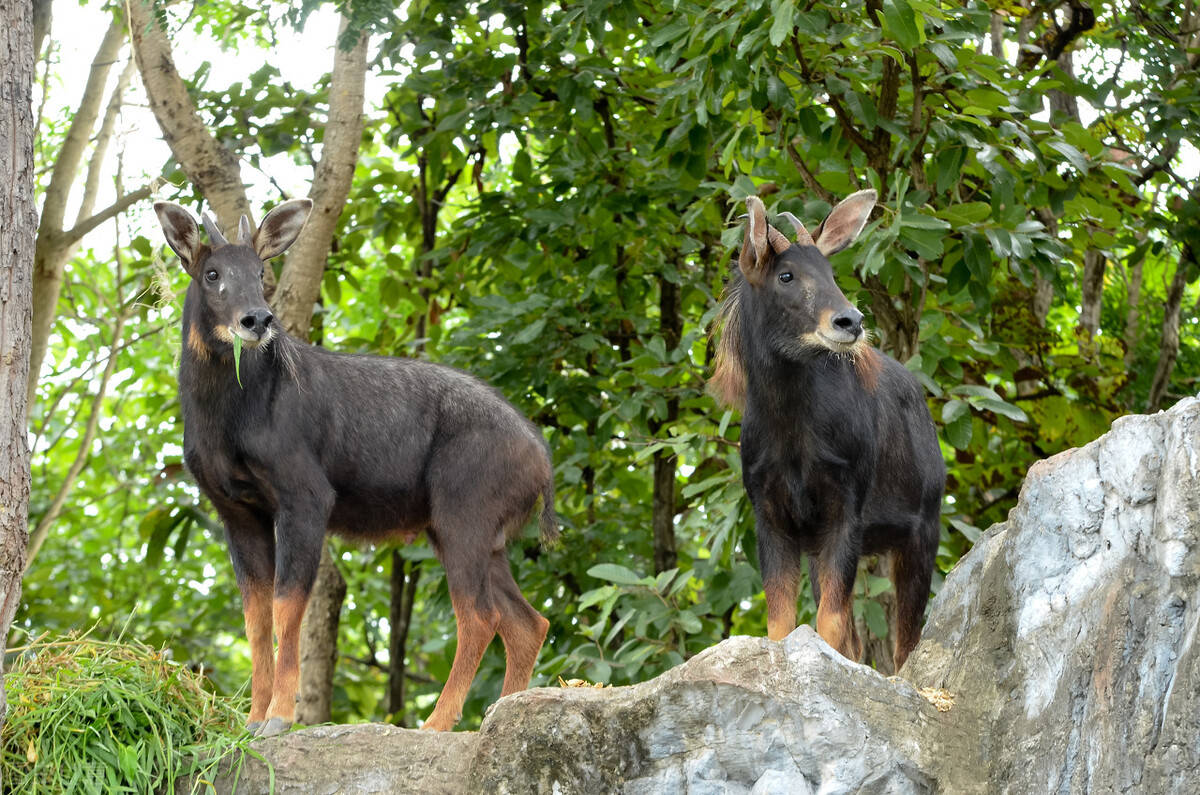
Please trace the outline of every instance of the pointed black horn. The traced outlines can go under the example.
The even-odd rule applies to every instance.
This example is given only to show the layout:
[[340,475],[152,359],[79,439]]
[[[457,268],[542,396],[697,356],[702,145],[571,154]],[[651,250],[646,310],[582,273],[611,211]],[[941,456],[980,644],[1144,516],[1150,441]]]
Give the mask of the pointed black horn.
[[814,239],[798,218],[790,212],[783,212],[779,215],[786,219],[793,227],[796,233],[796,242],[801,245],[807,245],[811,246],[815,245]]
[[213,248],[229,244],[221,232],[215,220],[205,211],[202,217],[204,227],[208,234]]

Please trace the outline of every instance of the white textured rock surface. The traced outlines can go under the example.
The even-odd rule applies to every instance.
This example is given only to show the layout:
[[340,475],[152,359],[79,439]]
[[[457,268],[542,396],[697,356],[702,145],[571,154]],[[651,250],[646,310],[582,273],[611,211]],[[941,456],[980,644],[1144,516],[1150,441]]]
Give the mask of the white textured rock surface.
[[983,759],[993,785],[1016,792],[1200,792],[1200,592],[1200,401],[1188,398],[1164,414],[1119,418],[1110,433],[1081,449],[1068,451],[1032,466],[1010,519],[992,528],[950,574],[933,606],[923,639],[900,674],[920,685],[942,687],[958,695],[956,707],[979,720]]
[[[1008,522],[992,527],[949,576],[934,603],[923,637],[898,678],[886,679],[837,655],[804,626],[779,645],[760,638],[731,638],[649,683],[613,689],[537,689],[502,699],[489,712],[479,733],[433,735],[376,725],[314,728],[255,744],[275,766],[279,793],[476,792],[499,793],[906,793],[923,791],[1045,793],[1127,792],[1200,793],[1200,400],[1190,399],[1159,415],[1122,418],[1101,440],[1034,465]],[[250,760],[237,792],[267,792],[264,766]],[[951,691],[955,705],[940,714],[909,683]]]
[[974,741],[904,681],[886,679],[871,669],[844,660],[805,625],[779,644],[761,638],[735,637],[709,649],[657,679],[631,687],[607,689],[537,689],[500,700],[484,720],[471,778],[474,791],[506,793],[551,792],[624,792],[633,795],[668,793],[795,793],[965,791],[982,788],[977,760],[965,756]]

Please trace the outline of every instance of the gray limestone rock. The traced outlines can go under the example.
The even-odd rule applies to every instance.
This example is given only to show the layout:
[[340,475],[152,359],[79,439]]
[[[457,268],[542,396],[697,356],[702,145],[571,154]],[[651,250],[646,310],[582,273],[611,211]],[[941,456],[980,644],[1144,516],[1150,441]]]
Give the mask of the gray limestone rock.
[[1012,792],[1200,792],[1200,610],[1200,401],[1192,397],[1163,414],[1120,418],[1107,435],[1083,448],[1068,451],[1032,466],[1009,520],[992,528],[948,576],[931,610],[922,641],[900,674],[917,684],[947,689],[957,696],[958,709],[973,713],[980,726],[981,751],[992,785]]

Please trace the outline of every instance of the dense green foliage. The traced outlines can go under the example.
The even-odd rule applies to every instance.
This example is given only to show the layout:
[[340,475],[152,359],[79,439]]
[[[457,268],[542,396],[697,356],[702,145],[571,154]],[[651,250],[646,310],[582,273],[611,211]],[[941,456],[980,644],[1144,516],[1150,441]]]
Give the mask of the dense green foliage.
[[[753,521],[740,486],[737,413],[720,410],[703,391],[711,354],[706,336],[739,234],[743,198],[757,191],[772,212],[790,211],[815,226],[836,200],[859,187],[876,187],[883,210],[834,265],[844,292],[865,311],[883,349],[904,361],[926,386],[950,471],[939,569],[948,571],[986,526],[1004,518],[1032,461],[1095,438],[1119,414],[1147,409],[1171,285],[1180,280],[1183,335],[1162,404],[1196,391],[1200,187],[1187,137],[1195,134],[1200,85],[1186,49],[1158,18],[1178,19],[1178,3],[1093,5],[1098,24],[1071,41],[1073,71],[1015,43],[1051,40],[1055,26],[1016,5],[995,2],[1004,56],[987,44],[993,16],[984,2],[678,2],[458,3],[410,2],[403,18],[383,3],[354,4],[380,44],[372,69],[389,83],[379,107],[371,109],[355,182],[326,275],[312,339],[335,349],[424,356],[465,368],[492,383],[545,429],[554,459],[564,542],[542,550],[532,529],[510,551],[518,583],[552,624],[534,683],[562,676],[621,683],[645,680],[732,633],[765,634],[765,610],[754,558]],[[121,247],[122,270],[108,251],[84,251],[73,261],[49,363],[31,420],[35,438],[33,520],[45,509],[73,458],[121,313],[126,317],[91,459],[27,580],[18,625],[36,631],[125,624],[150,645],[170,644],[177,658],[205,663],[218,690],[234,692],[248,677],[239,603],[219,528],[182,470],[174,368],[184,275],[151,228]],[[284,152],[306,168],[320,139],[321,91],[280,90],[287,68],[275,63],[231,87],[195,86],[207,122],[252,165]],[[384,719],[390,551],[338,548],[350,592],[343,618],[334,719]],[[448,593],[424,541],[401,552],[421,570],[408,653],[408,723],[427,714],[451,664],[454,636]],[[218,2],[198,7],[186,30],[192,38],[213,38],[237,19],[251,48],[262,25],[282,12]],[[499,693],[504,663],[498,640],[486,657],[465,711],[468,726]],[[874,636],[886,635],[886,578],[863,576],[856,608]],[[1105,263],[1096,332],[1082,322],[1080,277],[1090,250]],[[675,530],[670,544],[653,532],[656,521]],[[195,205],[189,189],[160,196]],[[801,619],[815,612],[806,589]],[[440,206],[416,197],[444,193]]]
[[175,792],[178,778],[192,773],[202,777],[223,760],[235,767],[244,756],[241,699],[222,698],[205,689],[203,678],[165,655],[137,642],[107,642],[75,637],[39,640],[20,650],[21,656],[4,678],[8,699],[0,761],[7,793],[120,793]]

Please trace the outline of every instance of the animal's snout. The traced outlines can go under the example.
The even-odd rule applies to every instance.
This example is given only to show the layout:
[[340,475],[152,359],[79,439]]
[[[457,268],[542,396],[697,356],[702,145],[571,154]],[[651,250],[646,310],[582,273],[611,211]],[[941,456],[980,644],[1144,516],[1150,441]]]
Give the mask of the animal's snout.
[[848,334],[856,338],[861,334],[863,314],[853,307],[849,307],[836,315],[832,318],[831,322],[835,329]]
[[264,335],[273,319],[273,315],[268,308],[259,308],[248,311],[241,319],[240,323],[242,327],[260,337]]

